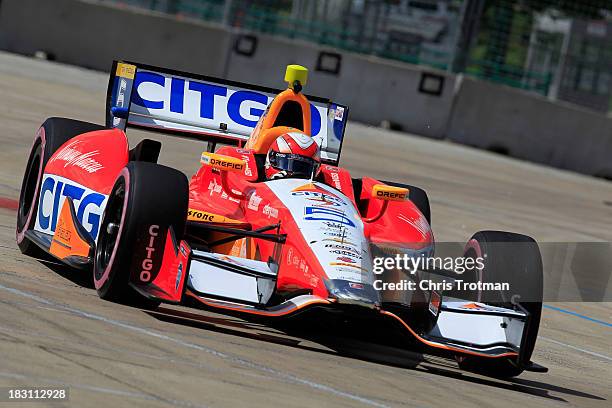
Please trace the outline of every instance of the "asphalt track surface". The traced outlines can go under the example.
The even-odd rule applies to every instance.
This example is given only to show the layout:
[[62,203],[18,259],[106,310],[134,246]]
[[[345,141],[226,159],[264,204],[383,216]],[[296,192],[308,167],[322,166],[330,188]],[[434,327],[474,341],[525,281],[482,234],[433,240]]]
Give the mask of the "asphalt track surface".
[[[609,303],[556,303],[545,309],[534,360],[550,368],[548,374],[526,373],[511,381],[497,380],[459,371],[454,363],[426,356],[420,363],[411,353],[337,337],[296,336],[224,315],[163,306],[155,313],[99,300],[87,276],[22,256],[14,241],[15,205],[27,156],[36,128],[49,116],[62,116],[102,123],[107,75],[6,54],[0,54],[0,323],[0,387],[47,386],[70,386],[70,401],[52,406],[75,406],[292,407],[316,406],[425,407],[548,406],[609,407],[612,396],[611,308]],[[530,234],[540,241],[612,241],[612,183],[526,163],[447,143],[386,131],[350,123],[342,163],[356,174],[407,182],[424,187],[431,195],[433,226],[438,240],[463,241],[478,229],[508,229]],[[161,161],[191,173],[196,167],[203,145],[165,137]],[[134,131],[128,134],[134,143],[143,135]],[[25,406],[29,404],[0,403],[0,406]]]

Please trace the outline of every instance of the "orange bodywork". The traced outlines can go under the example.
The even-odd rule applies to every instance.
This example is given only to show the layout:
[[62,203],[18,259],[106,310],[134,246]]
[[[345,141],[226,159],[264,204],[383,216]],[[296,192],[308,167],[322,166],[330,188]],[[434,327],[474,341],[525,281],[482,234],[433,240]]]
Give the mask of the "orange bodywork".
[[75,256],[88,257],[91,249],[90,244],[79,235],[73,216],[73,211],[71,211],[71,201],[67,198],[62,207],[57,223],[56,231],[53,236],[49,252],[60,259],[64,259],[70,256]]
[[277,137],[296,128],[289,126],[282,126],[287,124],[277,124],[277,119],[283,108],[287,102],[296,102],[301,106],[303,129],[297,129],[308,135],[311,135],[311,118],[310,105],[307,99],[303,94],[294,92],[292,89],[287,89],[276,96],[269,106],[267,111],[263,114],[246,143],[245,148],[254,150],[255,154],[262,154],[266,153],[271,145]]

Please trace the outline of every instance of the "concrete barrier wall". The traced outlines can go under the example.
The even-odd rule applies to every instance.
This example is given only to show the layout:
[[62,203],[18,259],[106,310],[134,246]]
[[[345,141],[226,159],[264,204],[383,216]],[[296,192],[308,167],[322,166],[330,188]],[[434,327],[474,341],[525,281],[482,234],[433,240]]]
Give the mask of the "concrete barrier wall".
[[[330,50],[308,43],[292,41],[269,36],[259,35],[256,51],[252,56],[243,56],[232,50],[227,78],[277,87],[284,85],[282,81],[284,68],[287,64],[298,63],[310,68],[309,81],[305,89],[306,93],[325,97],[350,106],[350,118],[365,123],[378,125],[383,121],[388,121],[398,126],[405,131],[435,138],[443,138],[450,115],[453,96],[454,76],[412,65],[392,62],[378,58]],[[335,74],[316,70],[318,58],[321,52],[329,52],[337,54],[340,58],[340,72]],[[443,80],[440,96],[419,91],[423,74],[432,75]]]
[[612,118],[567,104],[549,101],[545,98],[512,88],[497,85],[464,77],[457,95],[446,135],[453,141],[481,148],[504,152],[511,156],[556,167],[612,179]]
[[0,4],[0,49],[28,55],[40,50],[44,51],[58,61],[94,69],[109,71],[113,59],[127,59],[155,65],[167,66],[175,69],[202,72],[215,76],[222,76],[226,60],[226,52],[230,47],[231,35],[219,27],[192,22],[181,21],[159,14],[101,5],[94,2],[70,0],[2,0]]
[[[454,83],[454,76],[440,74],[402,64],[354,55],[347,55],[343,62],[345,66],[338,90],[337,100],[349,99],[351,95],[356,95],[357,99],[351,107],[354,116],[363,118],[368,123],[380,122],[380,118],[399,124],[403,130],[430,137],[441,138],[445,137],[446,125],[451,113]],[[419,90],[423,76],[433,74],[444,80],[441,84],[441,95],[429,94]]]

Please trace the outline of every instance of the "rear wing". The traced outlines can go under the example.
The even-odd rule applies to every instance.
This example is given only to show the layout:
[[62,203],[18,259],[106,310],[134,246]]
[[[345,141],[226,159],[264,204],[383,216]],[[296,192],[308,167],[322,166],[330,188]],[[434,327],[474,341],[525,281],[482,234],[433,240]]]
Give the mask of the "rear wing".
[[[114,61],[108,85],[106,108],[106,126],[124,130],[128,127],[144,128],[215,143],[244,146],[259,118],[272,100],[281,90],[172,70],[130,62]],[[321,158],[324,163],[338,165],[349,107],[319,97],[307,96],[311,106],[311,119],[312,135],[321,146]]]

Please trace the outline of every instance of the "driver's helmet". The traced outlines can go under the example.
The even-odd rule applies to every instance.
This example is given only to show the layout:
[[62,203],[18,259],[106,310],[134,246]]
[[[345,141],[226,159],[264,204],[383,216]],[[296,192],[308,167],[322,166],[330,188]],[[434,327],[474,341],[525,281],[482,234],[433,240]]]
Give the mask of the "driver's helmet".
[[300,131],[291,131],[280,136],[274,141],[269,149],[266,159],[265,168],[265,173],[268,180],[287,177],[306,178],[316,176],[319,169],[320,161],[320,153],[319,146],[313,138]]

